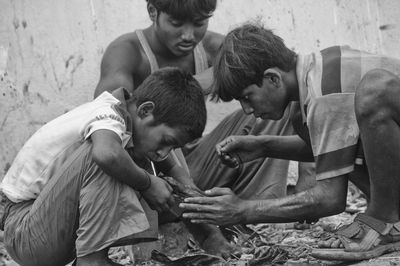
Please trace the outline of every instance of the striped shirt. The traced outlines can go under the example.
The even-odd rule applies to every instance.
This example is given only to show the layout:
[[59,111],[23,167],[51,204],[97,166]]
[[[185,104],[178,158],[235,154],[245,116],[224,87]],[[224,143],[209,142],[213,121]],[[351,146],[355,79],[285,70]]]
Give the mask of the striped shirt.
[[380,55],[376,55],[353,49],[347,46],[334,46],[309,55],[299,55],[296,69],[299,83],[299,93],[303,122],[307,124],[309,130],[312,148],[316,164],[316,180],[330,178],[353,172],[359,138],[359,132],[354,109],[354,94],[362,78],[368,71],[378,68],[390,71],[396,75],[400,75],[400,60]]

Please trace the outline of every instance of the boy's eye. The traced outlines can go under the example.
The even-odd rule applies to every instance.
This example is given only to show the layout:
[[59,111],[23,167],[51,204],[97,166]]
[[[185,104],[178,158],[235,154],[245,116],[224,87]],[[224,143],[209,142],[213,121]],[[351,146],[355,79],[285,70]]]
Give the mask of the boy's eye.
[[170,22],[173,26],[178,27],[183,25],[182,21],[176,20],[170,20]]
[[194,26],[199,27],[201,27],[205,25],[206,24],[205,21],[196,21],[198,22],[194,22]]
[[247,95],[245,95],[241,97],[241,100],[246,101],[250,100],[249,99],[249,96]]
[[162,144],[166,146],[170,146],[174,147],[178,145],[177,144],[175,140],[173,139],[169,139],[163,138],[162,140]]

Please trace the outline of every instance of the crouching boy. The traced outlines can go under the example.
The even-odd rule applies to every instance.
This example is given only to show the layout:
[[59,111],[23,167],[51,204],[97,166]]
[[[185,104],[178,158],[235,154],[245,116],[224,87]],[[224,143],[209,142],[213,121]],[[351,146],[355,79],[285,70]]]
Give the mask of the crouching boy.
[[144,168],[151,161],[159,164],[165,174],[178,173],[179,167],[169,162],[175,161],[168,158],[169,150],[177,148],[201,136],[206,122],[206,111],[201,88],[191,75],[174,68],[165,68],[150,75],[134,92],[132,97],[122,88],[115,90],[112,94],[105,92],[91,102],[84,104],[53,120],[42,127],[29,139],[18,154],[1,184],[2,197],[0,206],[1,222],[0,226],[4,229],[4,241],[6,249],[14,260],[22,265],[64,265],[76,258],[77,265],[115,265],[107,258],[107,251],[110,246],[131,244],[134,240],[133,235],[148,229],[149,224],[139,199],[143,197],[150,207],[158,211],[168,210],[173,204],[172,188],[162,179],[148,173]]

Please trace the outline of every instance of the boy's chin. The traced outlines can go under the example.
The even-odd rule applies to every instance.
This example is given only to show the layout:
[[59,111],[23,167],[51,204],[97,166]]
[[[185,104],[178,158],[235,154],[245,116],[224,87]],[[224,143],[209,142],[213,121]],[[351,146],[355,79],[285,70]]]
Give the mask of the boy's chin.
[[149,160],[146,155],[147,154],[142,153],[135,151],[137,152],[133,152],[133,154],[132,154],[134,159],[137,160],[142,161]]
[[154,162],[160,162],[166,159],[164,158],[157,158],[149,157],[150,156],[146,157],[147,159],[148,160]]
[[261,119],[266,120],[274,120],[274,121],[282,119],[283,115],[284,117],[284,112],[280,112],[282,113],[266,114],[261,116]]
[[154,162],[161,161],[153,155],[151,154],[146,154],[148,153],[144,154],[143,153],[142,158],[147,160],[150,161]]

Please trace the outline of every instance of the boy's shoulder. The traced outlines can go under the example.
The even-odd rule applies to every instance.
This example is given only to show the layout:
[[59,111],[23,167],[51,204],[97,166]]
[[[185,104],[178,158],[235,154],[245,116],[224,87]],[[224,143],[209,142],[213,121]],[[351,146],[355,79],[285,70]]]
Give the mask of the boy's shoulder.
[[208,55],[213,58],[216,56],[219,49],[225,37],[224,35],[211,31],[207,31],[202,41],[204,48],[207,54]]
[[129,68],[133,72],[137,68],[143,63],[143,54],[141,45],[136,32],[132,32],[121,35],[111,42],[107,48],[103,57],[103,64],[105,60],[105,63],[116,64]]
[[109,46],[112,47],[122,47],[127,49],[131,49],[135,50],[139,48],[140,44],[139,39],[135,30],[132,32],[126,33],[121,35],[112,41]]

